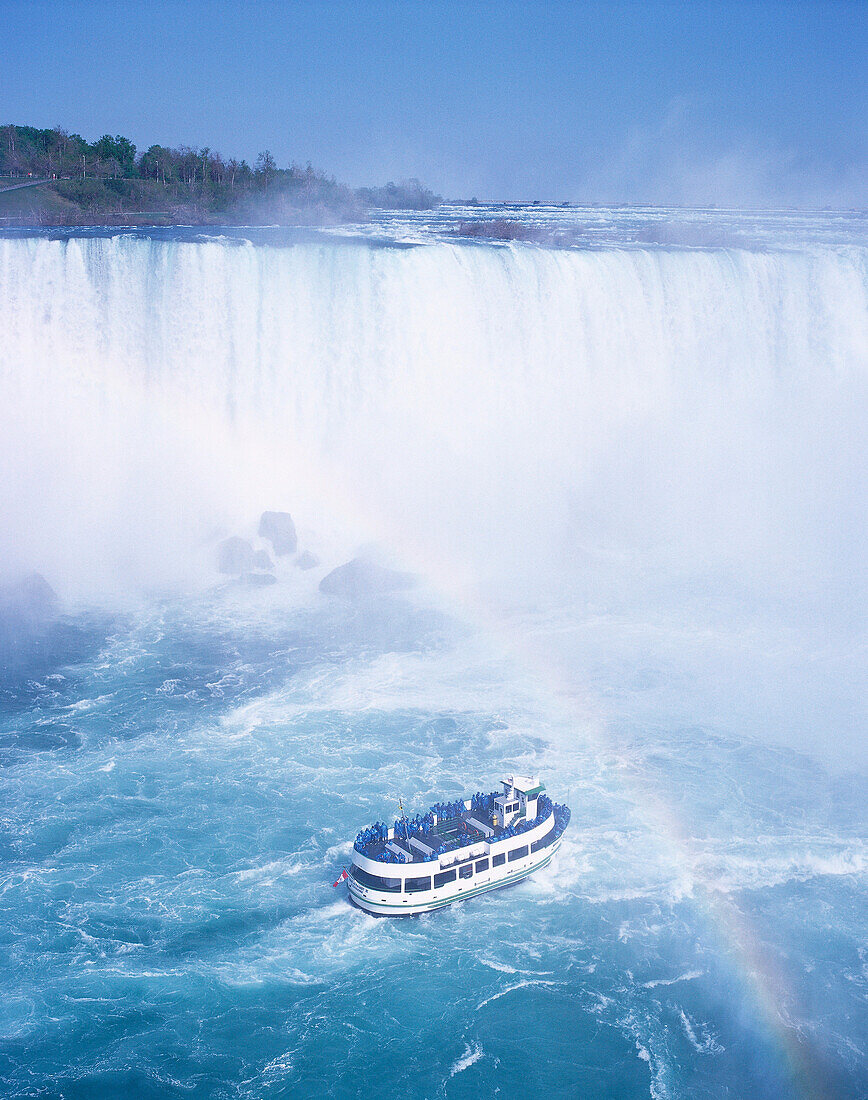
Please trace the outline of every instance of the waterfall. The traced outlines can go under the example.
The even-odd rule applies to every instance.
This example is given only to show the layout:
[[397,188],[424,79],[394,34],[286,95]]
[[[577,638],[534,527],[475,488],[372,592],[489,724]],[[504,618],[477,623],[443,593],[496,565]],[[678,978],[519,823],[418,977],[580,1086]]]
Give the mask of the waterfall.
[[68,589],[158,582],[186,574],[197,548],[212,532],[247,525],[265,507],[287,507],[312,529],[340,531],[351,540],[379,539],[420,571],[570,585],[602,563],[609,572],[653,571],[678,577],[725,573],[742,584],[779,584],[785,592],[852,588],[861,566],[868,342],[868,251],[819,245],[789,250],[606,249],[583,251],[435,242],[406,249],[335,240],[275,247],[215,240],[198,243],[119,237],[0,240],[0,570],[35,567]]

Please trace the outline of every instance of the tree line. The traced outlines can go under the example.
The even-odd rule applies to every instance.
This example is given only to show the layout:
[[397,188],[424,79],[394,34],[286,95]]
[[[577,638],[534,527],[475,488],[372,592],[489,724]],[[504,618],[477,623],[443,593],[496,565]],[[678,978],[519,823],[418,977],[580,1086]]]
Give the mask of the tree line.
[[279,167],[270,150],[261,151],[253,165],[206,147],[152,145],[142,153],[126,136],[105,134],[93,143],[60,127],[45,129],[10,124],[0,128],[0,177],[47,179],[60,214],[65,203],[89,215],[162,204],[170,214],[207,218],[230,214],[258,219],[316,211],[344,221],[362,217],[370,207],[433,209],[442,199],[415,179],[382,187],[352,189],[308,164]]

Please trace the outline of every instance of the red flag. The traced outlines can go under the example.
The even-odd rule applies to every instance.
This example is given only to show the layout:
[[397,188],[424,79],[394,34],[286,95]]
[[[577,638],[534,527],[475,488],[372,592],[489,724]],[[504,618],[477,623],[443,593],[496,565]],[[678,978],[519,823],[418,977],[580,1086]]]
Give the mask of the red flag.
[[333,887],[337,887],[340,883],[348,878],[348,874],[346,869],[344,869],[336,882],[333,883]]

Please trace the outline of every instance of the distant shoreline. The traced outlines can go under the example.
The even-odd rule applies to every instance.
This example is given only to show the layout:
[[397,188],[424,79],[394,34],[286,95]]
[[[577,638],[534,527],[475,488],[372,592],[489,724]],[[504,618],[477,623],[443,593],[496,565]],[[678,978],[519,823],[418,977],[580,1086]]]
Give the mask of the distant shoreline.
[[85,226],[124,220],[153,227],[185,225],[211,226],[235,221],[249,225],[334,225],[364,221],[371,208],[431,210],[443,200],[415,178],[376,187],[350,188],[309,164],[279,168],[269,150],[262,150],[253,166],[207,148],[152,146],[142,153],[126,137],[105,135],[92,143],[61,128],[45,129],[10,124],[0,127],[0,226]]

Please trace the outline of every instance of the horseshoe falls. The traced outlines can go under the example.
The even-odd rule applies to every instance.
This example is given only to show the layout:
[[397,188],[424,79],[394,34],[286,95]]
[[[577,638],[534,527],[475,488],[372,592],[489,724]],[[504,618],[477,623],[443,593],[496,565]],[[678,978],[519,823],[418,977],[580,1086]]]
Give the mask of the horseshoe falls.
[[[445,213],[387,218],[354,233],[73,231],[0,234],[0,750],[0,1095],[69,1098],[457,1097],[521,1093],[531,1097],[854,1097],[868,1094],[868,1000],[865,563],[868,384],[868,237],[859,218],[698,213],[684,240],[654,244],[633,210],[516,213],[530,227],[570,218],[587,234],[570,247],[456,238]],[[491,788],[512,771],[540,776],[573,817],[553,865],[521,884],[416,918],[378,920],[351,907],[337,880],[359,828],[445,800]],[[361,553],[418,578],[411,590],[337,598],[318,589],[326,573]],[[217,572],[218,544],[236,535],[268,555],[271,583],[249,584]],[[267,509],[292,512],[300,545],[320,562],[304,570],[257,535]],[[38,572],[56,594],[37,615],[21,603],[22,577]]]

